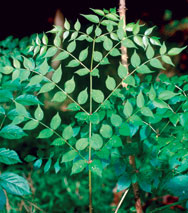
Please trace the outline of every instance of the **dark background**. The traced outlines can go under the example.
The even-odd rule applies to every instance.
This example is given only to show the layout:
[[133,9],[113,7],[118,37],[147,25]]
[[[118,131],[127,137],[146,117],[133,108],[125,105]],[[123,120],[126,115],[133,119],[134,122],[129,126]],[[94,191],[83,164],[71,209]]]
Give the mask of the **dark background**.
[[[36,1],[13,1],[7,0],[7,2],[1,2],[0,19],[0,38],[1,40],[10,35],[21,38],[25,36],[29,36],[33,33],[46,31],[52,28],[52,21],[54,16],[57,9],[61,9],[65,17],[69,20],[75,21],[78,18],[84,23],[85,20],[78,15],[81,13],[87,14],[90,13],[89,8],[105,9],[114,8],[114,7],[118,8],[119,0],[82,0],[76,1],[66,0]],[[155,1],[151,0],[126,0],[128,9],[127,14],[127,22],[132,22],[140,19],[149,23],[155,24],[159,27],[163,25],[164,19],[163,21],[164,11],[167,9],[172,10],[173,14],[172,19],[180,19],[184,17],[188,16],[188,0],[180,0],[176,1],[168,0],[159,0]]]

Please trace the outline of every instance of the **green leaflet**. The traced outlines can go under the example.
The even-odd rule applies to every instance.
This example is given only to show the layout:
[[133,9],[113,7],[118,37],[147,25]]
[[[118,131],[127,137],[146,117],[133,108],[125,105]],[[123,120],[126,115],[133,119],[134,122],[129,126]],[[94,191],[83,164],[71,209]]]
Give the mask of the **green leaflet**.
[[66,98],[67,97],[66,94],[61,91],[60,91],[56,93],[55,93],[54,97],[52,99],[53,102],[63,102]]
[[104,100],[104,95],[102,91],[100,90],[95,90],[93,89],[92,93],[92,97],[94,101],[98,103],[102,103]]
[[136,68],[137,67],[140,65],[141,61],[139,56],[136,52],[136,49],[131,57],[131,65]]
[[121,62],[118,68],[118,76],[123,79],[127,76],[128,72],[127,68],[123,65],[122,66]]
[[89,168],[93,174],[95,174],[99,176],[99,177],[103,177],[102,176],[103,167],[102,164],[100,160],[94,160],[90,165],[89,163]]
[[124,106],[123,113],[124,113],[126,117],[130,117],[132,115],[133,109],[132,104],[128,101],[130,100],[127,100]]
[[61,64],[55,71],[52,76],[52,81],[56,83],[59,83],[61,80],[62,75],[62,71]]
[[18,163],[21,163],[22,162],[19,157],[17,153],[13,150],[6,149],[4,148],[0,148],[0,162],[5,164],[10,165]]
[[108,76],[105,82],[107,89],[111,91],[115,89],[116,85],[116,82],[113,77]]
[[94,15],[85,15],[81,14],[81,15],[91,22],[95,23],[99,23],[99,19],[98,16]]
[[71,79],[65,82],[65,92],[68,93],[68,94],[73,92],[75,88],[75,86],[74,75]]
[[173,48],[168,51],[168,55],[173,55],[171,56],[176,55],[180,53],[185,49],[188,47],[186,45],[185,47],[179,48]]
[[45,128],[47,129],[43,129],[42,132],[41,130],[37,138],[43,139],[46,138],[50,138],[54,133],[51,129]]
[[89,142],[88,143],[88,138],[83,138],[79,139],[76,143],[76,149],[79,150],[83,150],[88,146]]
[[71,150],[67,152],[63,155],[61,162],[61,163],[66,162],[68,162],[74,160],[78,154],[75,150]]
[[39,95],[41,93],[45,93],[50,91],[54,89],[55,88],[55,84],[52,82],[48,83],[47,83],[42,86],[39,92]]
[[86,103],[88,99],[88,95],[87,88],[86,89],[80,92],[77,99],[78,103],[81,104],[81,105]]
[[23,130],[32,130],[38,127],[39,123],[39,122],[35,120],[30,120],[32,121],[29,121],[24,125]]
[[100,129],[100,134],[105,138],[110,138],[112,136],[113,132],[113,131],[110,125],[104,124],[103,124]]
[[37,109],[35,110],[34,115],[35,119],[40,121],[41,120],[43,119],[44,115],[44,114],[40,106],[38,105]]
[[71,138],[72,138],[73,134],[73,130],[71,126],[71,125],[68,126],[64,128],[66,129],[64,129],[62,134],[63,138],[67,140]]
[[55,130],[60,126],[61,122],[61,116],[60,118],[59,113],[57,113],[57,114],[52,117],[54,118],[52,118],[50,123],[50,127]]
[[71,171],[71,175],[74,174],[82,172],[87,165],[87,162],[84,160],[79,160],[75,162],[73,162],[72,170]]
[[138,107],[141,108],[144,106],[145,102],[144,97],[141,91],[140,92],[138,95],[136,100],[137,104]]
[[20,139],[25,136],[27,136],[27,135],[19,126],[13,125],[9,124],[11,125],[8,125],[2,128],[0,132],[0,137],[4,137],[3,138],[11,140],[12,139]]
[[87,48],[81,51],[79,55],[79,59],[80,61],[84,61],[88,56],[88,46]]
[[21,196],[30,194],[30,188],[28,182],[22,177],[16,174],[9,172],[7,172],[0,175],[0,183],[1,187],[5,189],[7,193],[9,193],[15,195]]
[[98,134],[93,134],[91,138],[90,139],[90,144],[93,149],[98,150],[103,146],[103,141],[102,137]]

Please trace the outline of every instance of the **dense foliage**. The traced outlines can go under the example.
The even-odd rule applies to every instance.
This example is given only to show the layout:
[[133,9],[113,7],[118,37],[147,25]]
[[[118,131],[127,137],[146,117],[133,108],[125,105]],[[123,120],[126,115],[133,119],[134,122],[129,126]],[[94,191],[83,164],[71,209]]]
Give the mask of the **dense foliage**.
[[[141,200],[145,203],[153,197],[169,193],[179,197],[181,205],[186,209],[188,196],[188,166],[187,162],[188,138],[186,122],[188,123],[187,76],[168,78],[164,75],[158,75],[158,71],[163,70],[170,65],[174,66],[170,57],[181,53],[186,47],[168,49],[164,41],[161,45],[159,38],[151,35],[154,27],[147,29],[138,22],[127,24],[125,32],[123,28],[123,22],[114,10],[92,10],[95,14],[83,16],[92,23],[84,32],[80,31],[81,25],[78,19],[72,27],[66,19],[64,31],[56,25],[49,33],[56,36],[53,40],[47,38],[47,34],[32,36],[32,38],[20,41],[14,40],[10,37],[0,43],[1,52],[0,67],[0,135],[2,142],[0,152],[0,162],[7,164],[22,163],[16,152],[7,148],[15,148],[21,157],[22,161],[30,163],[36,169],[44,170],[44,174],[34,172],[35,180],[46,182],[45,176],[53,182],[57,179],[48,177],[48,172],[54,170],[60,182],[64,180],[62,188],[54,189],[44,209],[52,211],[56,208],[66,212],[77,210],[81,212],[88,212],[88,183],[87,176],[92,174],[93,189],[93,207],[99,212],[104,211],[109,213],[112,209],[112,191],[117,182],[117,190],[121,191],[131,187],[132,183],[138,183],[141,191]],[[8,172],[0,174],[0,194],[1,198],[0,205],[2,210],[6,202],[5,192],[22,196],[29,193],[28,185],[22,177],[12,173]],[[133,196],[130,190],[122,206],[125,212],[134,212],[133,203]],[[121,44],[128,49],[129,61],[129,71],[121,62]],[[69,195],[64,205],[56,207],[52,197],[58,195],[56,199],[60,199],[65,193]],[[132,167],[129,163],[129,156],[135,156],[136,168]],[[51,61],[61,62],[56,70],[51,67]],[[150,213],[159,206],[151,205],[146,210]],[[28,41],[32,39],[32,45],[27,49]],[[19,145],[12,144],[14,140],[19,140]],[[105,198],[98,194],[105,194]],[[21,142],[26,147],[22,148]],[[74,201],[74,206],[70,203]]]

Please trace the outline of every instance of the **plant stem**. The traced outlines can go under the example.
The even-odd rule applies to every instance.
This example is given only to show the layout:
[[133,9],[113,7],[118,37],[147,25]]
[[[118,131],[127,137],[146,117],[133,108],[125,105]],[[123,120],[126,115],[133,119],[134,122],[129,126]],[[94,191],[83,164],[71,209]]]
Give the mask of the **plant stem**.
[[[139,187],[137,182],[132,184],[135,200],[135,205],[137,213],[141,213],[143,212],[142,207],[139,191]],[[126,0],[120,0],[119,3],[119,9],[120,19],[123,19],[123,28],[125,32],[126,22],[126,9],[127,11],[126,4]],[[124,65],[128,71],[128,61],[127,48],[122,45],[121,46],[121,59],[122,65]],[[135,172],[136,170],[135,155],[130,155],[129,158],[129,163],[134,170]],[[132,142],[129,137],[128,140],[128,142],[130,143]]]
[[[91,170],[89,167],[89,213],[92,213],[92,177]],[[92,97],[93,81],[91,73],[90,75],[90,115],[91,115],[93,110],[92,107]],[[92,72],[93,66],[93,56],[95,45],[95,38],[93,42],[92,52],[91,63],[90,72]],[[92,133],[92,124],[90,120],[89,125],[89,140],[91,139]],[[89,145],[89,165],[92,161],[91,156],[91,145]]]

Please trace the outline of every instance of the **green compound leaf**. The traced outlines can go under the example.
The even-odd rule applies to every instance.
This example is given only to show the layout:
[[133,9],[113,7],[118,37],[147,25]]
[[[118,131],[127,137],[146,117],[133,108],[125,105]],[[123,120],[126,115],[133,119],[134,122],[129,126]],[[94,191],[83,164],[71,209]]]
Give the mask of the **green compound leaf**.
[[81,14],[81,15],[91,22],[94,23],[99,23],[99,19],[98,16],[94,15],[85,15]]
[[81,69],[75,72],[77,74],[80,76],[84,76],[90,73],[90,71],[84,68]]
[[178,93],[174,93],[174,92],[167,90],[162,91],[159,95],[158,98],[162,100],[167,100],[172,98],[177,95],[178,95]]
[[87,162],[86,161],[81,159],[82,160],[79,160],[75,162],[73,162],[72,170],[71,171],[71,175],[74,174],[76,174],[82,172],[87,165]]
[[0,185],[4,190],[5,188],[6,192],[14,195],[21,196],[30,194],[30,188],[28,182],[22,177],[14,173],[7,172],[0,175]]
[[13,125],[9,124],[11,125],[8,125],[2,128],[0,132],[0,137],[2,137],[8,139],[20,139],[25,136],[27,136],[27,135],[19,126]]
[[29,106],[31,105],[35,105],[42,104],[38,99],[36,96],[28,94],[23,94],[25,95],[21,95],[16,98],[15,101],[19,103],[20,104]]
[[151,45],[148,45],[148,47],[146,51],[146,57],[149,59],[153,58],[153,57],[155,53]]
[[164,54],[161,58],[163,62],[164,62],[173,66],[175,66],[170,57],[165,55]]
[[47,51],[44,57],[48,58],[46,57],[52,57],[57,53],[58,49],[57,47],[50,47]]
[[70,124],[69,126],[67,126],[63,131],[63,135],[62,133],[63,138],[67,140],[73,137],[73,133],[74,133],[72,128]]
[[156,98],[156,93],[152,85],[149,92],[149,96],[150,100],[154,101],[153,100]]
[[93,134],[91,138],[90,139],[90,144],[93,149],[98,150],[103,146],[103,141],[102,137],[98,134]]
[[188,47],[186,45],[185,47],[179,48],[173,48],[168,51],[168,55],[173,55],[171,56],[176,55],[180,53],[185,49]]
[[78,155],[78,154],[75,150],[71,150],[67,152],[63,155],[61,162],[61,163],[66,162],[68,162],[74,160]]
[[89,142],[88,143],[88,138],[83,138],[79,139],[76,143],[76,149],[79,150],[83,150],[88,146]]
[[87,88],[86,89],[80,92],[77,99],[78,103],[81,104],[81,105],[86,103],[88,99],[88,95]]
[[74,52],[75,48],[76,50],[76,43],[77,42],[73,41],[70,43],[69,44],[67,47],[67,51],[71,53]]
[[79,59],[80,61],[84,61],[88,56],[88,46],[87,48],[81,51],[79,55]]
[[152,60],[151,58],[150,64],[151,66],[159,69],[165,69],[162,65],[160,61],[158,59],[154,58]]
[[120,137],[116,135],[114,135],[109,139],[108,144],[109,145],[112,147],[117,147],[115,148],[119,147],[122,147],[123,146],[122,141]]
[[56,93],[55,93],[54,97],[52,99],[53,102],[63,102],[66,98],[67,97],[66,94],[61,91],[60,91]]
[[32,130],[38,127],[39,123],[39,122],[35,120],[30,120],[32,121],[29,121],[24,125],[23,130]]
[[140,65],[141,61],[139,56],[136,52],[136,49],[131,57],[131,65],[136,68],[137,67]]
[[55,88],[55,84],[52,82],[48,83],[47,83],[42,86],[38,94],[43,93],[49,92],[50,91],[54,89]]
[[42,132],[41,130],[37,138],[43,139],[46,138],[50,138],[53,134],[54,133],[51,129],[45,128],[47,129],[43,129]]
[[94,101],[98,103],[102,103],[104,100],[104,95],[102,91],[100,90],[95,90],[93,89],[92,93],[92,97]]
[[41,120],[43,119],[44,115],[44,114],[40,106],[38,105],[37,109],[35,110],[34,115],[35,119],[40,121]]
[[47,62],[47,60],[46,58],[42,64],[41,64],[39,68],[39,72],[43,75],[44,75],[48,72],[49,66]]
[[101,61],[103,57],[102,53],[98,51],[94,51],[93,56],[94,61],[99,62]]
[[123,112],[126,117],[130,117],[132,115],[133,109],[132,105],[129,101],[128,99],[126,103],[124,106]]
[[100,177],[102,177],[103,168],[102,164],[100,160],[93,160],[91,164],[89,164],[89,168],[93,174],[95,174],[99,176]]
[[75,86],[74,75],[71,79],[65,82],[65,92],[68,93],[68,94],[73,92],[75,88]]
[[52,118],[50,123],[50,127],[55,130],[60,126],[61,122],[61,116],[60,118],[58,111],[57,114]]
[[22,162],[19,157],[17,153],[13,150],[11,150],[4,148],[0,148],[0,162],[6,164],[6,165],[10,165],[18,163],[21,163]]
[[105,37],[103,44],[104,49],[108,51],[112,49],[113,45],[113,44],[112,40],[107,37]]
[[123,79],[128,75],[128,71],[126,67],[120,63],[119,67],[118,68],[118,76]]
[[112,114],[110,118],[111,122],[113,126],[117,127],[121,126],[122,122],[122,118],[118,115],[116,114]]
[[141,108],[144,106],[145,102],[144,97],[141,91],[140,92],[138,95],[136,100],[137,104],[138,107]]
[[130,136],[130,129],[128,124],[127,123],[123,123],[120,127],[119,132],[120,135],[125,136]]
[[62,75],[62,71],[61,64],[55,71],[52,76],[52,81],[56,83],[59,83],[61,80]]
[[146,107],[142,107],[141,110],[141,112],[144,116],[153,117],[153,112],[149,109],[151,108]]
[[109,76],[108,76],[105,82],[107,89],[111,91],[115,89],[116,85],[116,81],[113,79],[115,78],[113,78]]
[[100,134],[105,138],[110,138],[112,136],[113,132],[113,131],[110,125],[104,124],[103,124],[100,129]]

